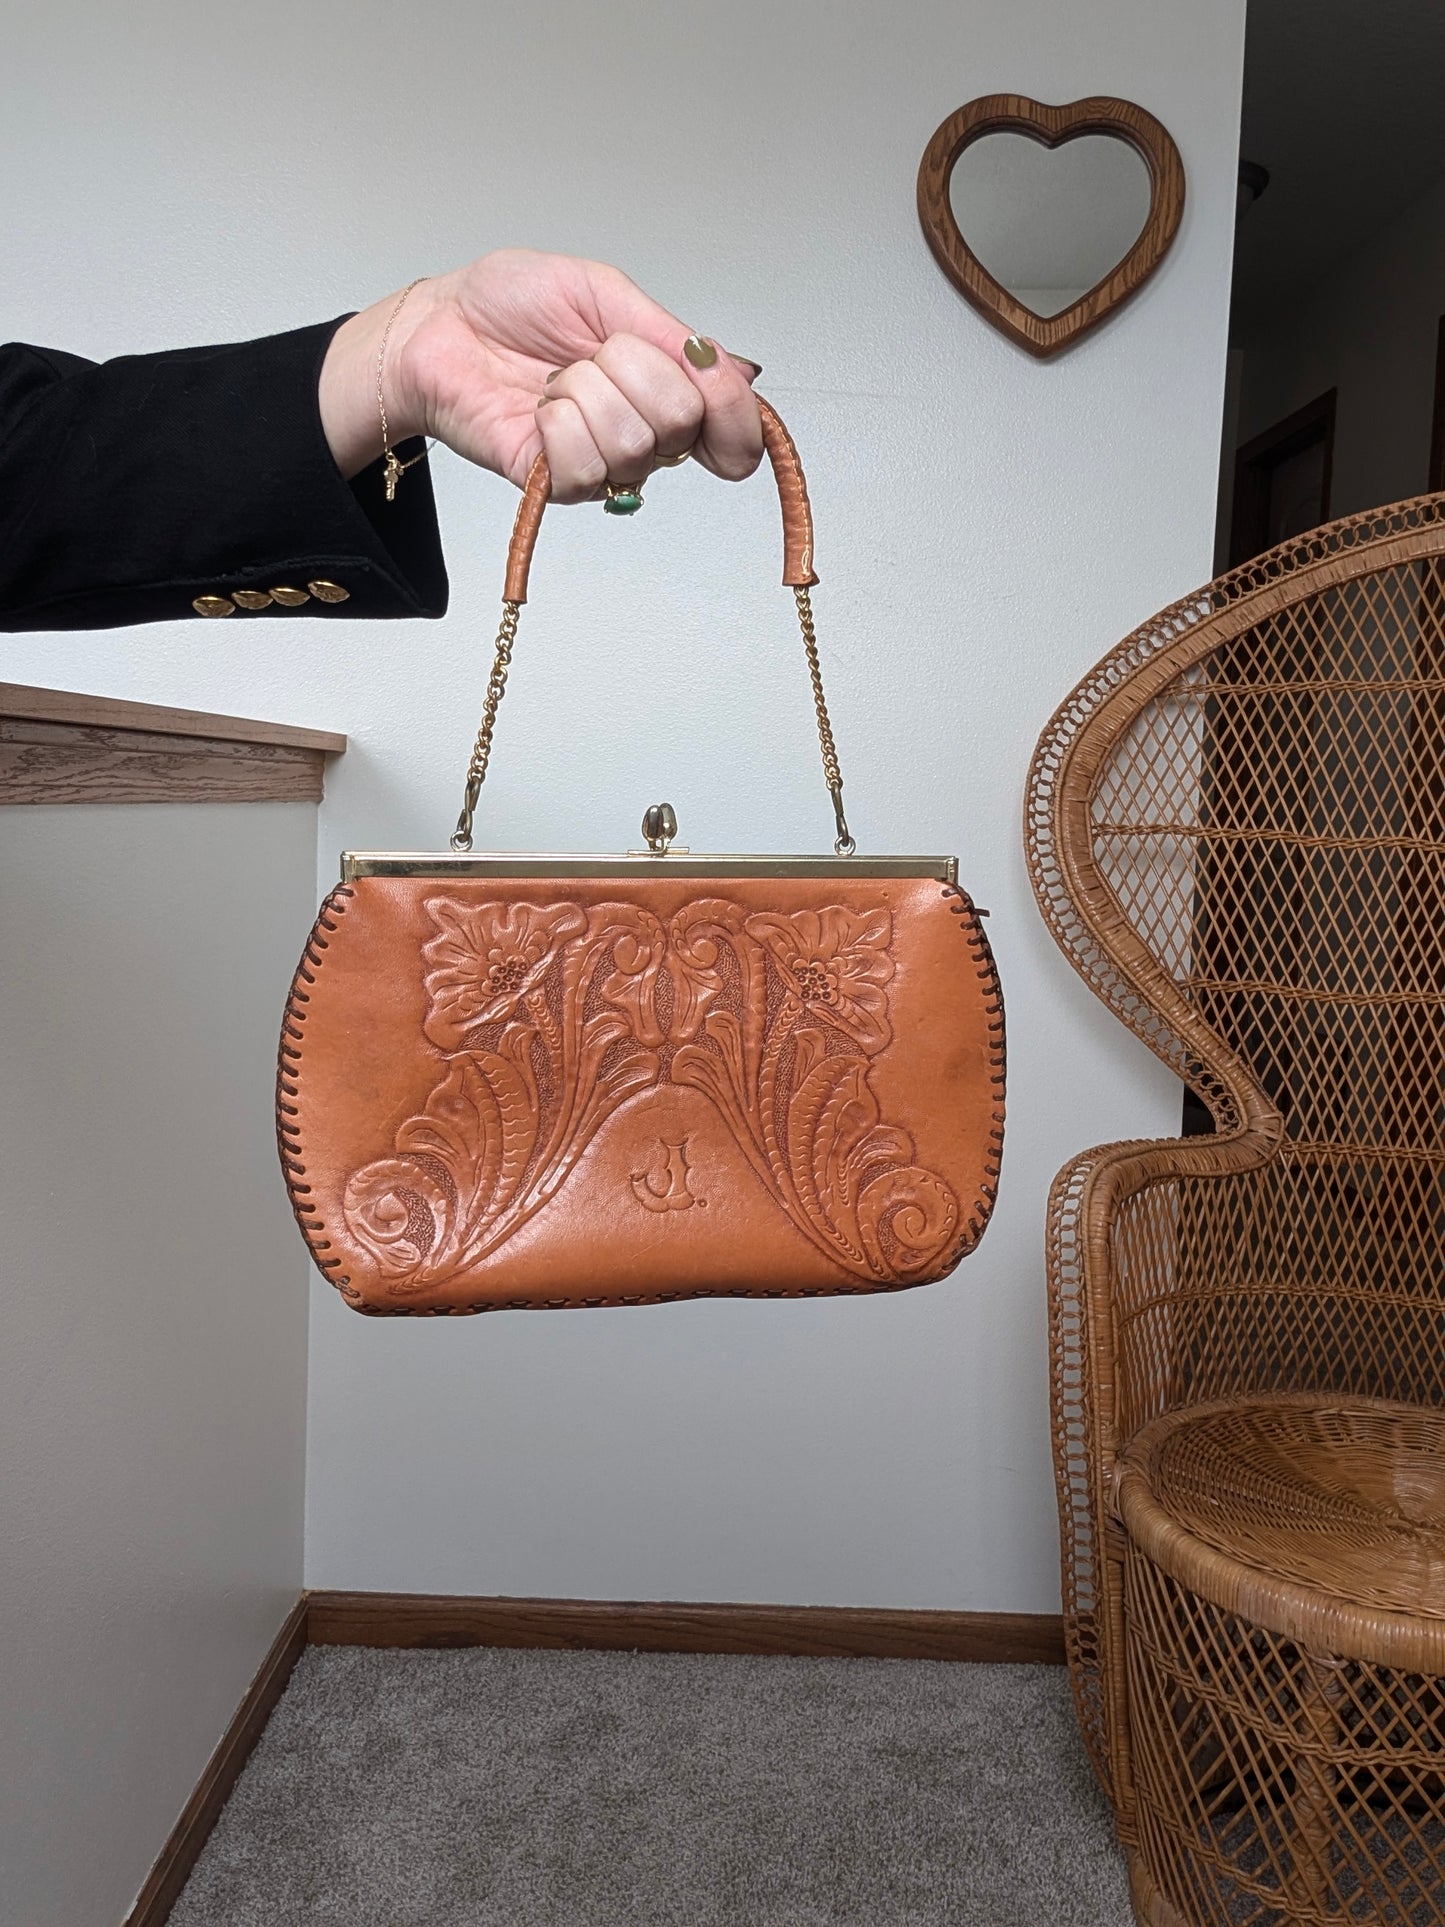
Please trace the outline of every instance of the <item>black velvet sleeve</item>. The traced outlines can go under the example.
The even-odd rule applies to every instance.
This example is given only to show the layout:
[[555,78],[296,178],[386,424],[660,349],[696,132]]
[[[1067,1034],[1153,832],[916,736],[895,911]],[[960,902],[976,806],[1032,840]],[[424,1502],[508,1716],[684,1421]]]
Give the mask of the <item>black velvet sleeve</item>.
[[[0,631],[96,628],[201,616],[195,605],[240,621],[443,615],[449,594],[427,461],[407,471],[392,503],[385,502],[379,461],[349,483],[338,472],[322,430],[317,395],[320,366],[339,319],[251,342],[124,357],[98,365],[58,351],[16,344],[0,347]],[[237,590],[251,601],[272,598],[254,612],[234,600]],[[400,446],[403,460],[422,445]]]

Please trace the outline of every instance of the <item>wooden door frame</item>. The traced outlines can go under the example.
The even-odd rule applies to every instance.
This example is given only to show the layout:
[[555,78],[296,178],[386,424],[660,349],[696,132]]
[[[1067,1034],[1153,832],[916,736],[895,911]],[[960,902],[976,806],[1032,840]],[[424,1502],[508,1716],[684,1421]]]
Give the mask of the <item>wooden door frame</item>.
[[1251,559],[1269,545],[1267,537],[1261,540],[1268,513],[1268,479],[1274,467],[1319,439],[1324,443],[1324,465],[1320,521],[1328,520],[1330,513],[1337,392],[1333,387],[1240,446],[1236,452],[1229,555],[1230,567]]
[[1427,492],[1445,492],[1445,314],[1441,315],[1438,325],[1431,440],[1427,482]]

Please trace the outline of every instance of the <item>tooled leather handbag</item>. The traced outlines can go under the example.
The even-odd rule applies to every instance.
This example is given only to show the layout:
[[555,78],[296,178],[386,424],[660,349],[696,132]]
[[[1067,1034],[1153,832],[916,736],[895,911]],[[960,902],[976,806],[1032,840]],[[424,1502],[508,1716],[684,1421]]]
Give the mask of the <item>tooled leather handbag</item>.
[[953,857],[857,855],[847,827],[812,623],[812,518],[797,452],[776,413],[762,403],[766,446],[782,501],[786,582],[796,597],[838,836],[832,857],[701,856],[674,846],[674,812],[659,804],[643,818],[647,849],[609,858],[473,853],[471,833],[550,481],[544,459],[533,465],[510,544],[501,630],[458,827],[445,854],[348,853],[306,945],[285,1012],[278,1073],[278,1140],[294,1211],[316,1264],[352,1307],[373,1315],[650,1303],[704,1296],[787,1297],[893,1290],[943,1279],[979,1241],[992,1210],[1003,1142],[1003,1009],[990,949]]

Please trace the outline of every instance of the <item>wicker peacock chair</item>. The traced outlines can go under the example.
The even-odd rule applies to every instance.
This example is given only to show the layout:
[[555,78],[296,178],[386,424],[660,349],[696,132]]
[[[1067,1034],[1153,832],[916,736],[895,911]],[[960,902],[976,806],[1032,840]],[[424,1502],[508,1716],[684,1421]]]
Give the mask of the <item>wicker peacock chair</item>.
[[1439,1926],[1445,1921],[1445,795],[1445,495],[1342,520],[1281,546],[1179,602],[1123,642],[1066,700],[1043,735],[1031,771],[1025,821],[1034,887],[1054,936],[1087,983],[1207,1106],[1214,1133],[1104,1146],[1074,1159],[1054,1182],[1049,1223],[1053,1415],[1070,1663],[1082,1730],[1128,1851],[1136,1918],[1150,1927]]

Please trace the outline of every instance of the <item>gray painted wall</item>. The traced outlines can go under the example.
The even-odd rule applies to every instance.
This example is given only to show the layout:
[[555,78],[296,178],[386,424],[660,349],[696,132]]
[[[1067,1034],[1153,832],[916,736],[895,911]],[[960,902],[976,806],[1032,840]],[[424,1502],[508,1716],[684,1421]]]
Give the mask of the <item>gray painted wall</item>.
[[[1047,1434],[1042,1215],[1050,1175],[1081,1144],[1176,1127],[1178,1089],[1073,978],[1038,921],[1019,852],[1020,791],[1031,746],[1059,697],[1127,629],[1210,574],[1233,207],[1244,0],[928,0],[894,9],[848,0],[741,0],[723,13],[652,1],[519,7],[153,0],[135,10],[62,1],[12,22],[0,161],[28,191],[0,234],[9,333],[101,355],[258,333],[340,311],[502,242],[612,258],[696,326],[758,360],[808,463],[818,521],[818,619],[854,828],[864,850],[957,848],[998,950],[1011,1021],[1011,1122],[1001,1203],[988,1239],[954,1282],[894,1298],[425,1321],[365,1321],[313,1286],[307,1576],[312,1585],[1048,1610],[1057,1603],[1057,1537]],[[184,1315],[150,1346],[117,1296],[113,1341],[89,1336],[75,1279],[33,1286],[72,1340],[104,1472],[106,1534],[93,1549],[81,1473],[58,1469],[52,1556],[76,1579],[74,1654],[110,1616],[145,1650],[91,1706],[33,1688],[31,1736],[73,1731],[53,1793],[133,1875],[160,1838],[293,1582],[295,1425],[297,1260],[269,1164],[266,1075],[246,1083],[314,900],[289,869],[236,932],[225,1008],[186,1007],[182,1051],[157,1061],[117,1011],[99,1032],[103,1111],[78,1069],[58,1113],[147,1244],[158,1104],[182,1104],[189,1168],[181,1251],[208,1246],[215,1203],[252,1241],[223,1243],[242,1302],[166,1263]],[[659,478],[630,524],[582,510],[548,518],[479,832],[503,848],[625,848],[646,803],[669,796],[694,848],[824,849],[831,831],[790,601],[777,587],[776,510],[764,485],[728,491],[692,467]],[[347,729],[353,744],[323,806],[321,884],[342,845],[424,847],[445,841],[483,688],[514,494],[442,452],[435,459],[454,610],[438,625],[272,620],[12,640],[11,676]],[[936,123],[970,96],[1001,89],[1061,102],[1102,90],[1138,99],[1172,129],[1189,175],[1184,225],[1162,270],[1118,319],[1048,365],[992,333],[938,272],[916,228],[915,168]],[[178,1591],[225,1653],[182,1745],[152,1746],[160,1606],[138,1577],[176,1484],[189,1495]],[[118,879],[87,913],[89,961],[50,965],[32,995],[86,1010],[119,958],[138,1000],[158,934]],[[47,1157],[25,1194],[35,1252],[108,1252],[115,1218],[54,1189]],[[41,1869],[29,1845],[30,1880],[68,1882],[67,1927],[105,1921],[96,1867]],[[191,1445],[217,1417],[219,1439],[253,1438],[265,1473]],[[200,836],[181,877],[217,874]],[[220,1351],[226,1371],[209,1393],[197,1362]]]
[[5,1927],[111,1927],[122,1918],[301,1584],[307,1267],[276,1172],[271,1109],[278,1016],[314,903],[315,807],[307,805],[5,807],[0,813],[0,1479],[0,1916]]

